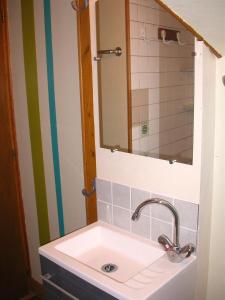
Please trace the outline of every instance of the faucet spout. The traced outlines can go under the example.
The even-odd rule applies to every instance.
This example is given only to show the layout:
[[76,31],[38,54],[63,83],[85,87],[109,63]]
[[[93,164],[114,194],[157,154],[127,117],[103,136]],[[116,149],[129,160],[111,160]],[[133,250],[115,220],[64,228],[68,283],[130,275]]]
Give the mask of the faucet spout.
[[143,202],[139,205],[138,205],[133,214],[131,218],[132,218],[133,221],[137,221],[140,217],[142,209],[147,205],[152,204],[159,204],[164,206],[168,208],[172,213],[174,217],[174,229],[175,227],[173,238],[173,242],[171,242],[169,238],[165,235],[164,234],[159,236],[158,238],[158,242],[162,245],[164,249],[167,253],[169,260],[173,262],[181,262],[185,257],[189,257],[195,250],[195,249],[194,245],[190,244],[188,244],[181,248],[179,242],[179,216],[177,211],[175,207],[169,202],[163,199],[157,198],[151,198],[153,199],[148,199]]
[[132,216],[132,220],[135,221],[136,221],[140,218],[141,212],[143,208],[144,207],[149,204],[159,204],[164,206],[168,208],[172,213],[174,217],[174,225],[175,229],[173,238],[173,242],[175,246],[179,247],[179,217],[177,211],[173,205],[169,202],[166,200],[158,198],[152,198],[146,200],[139,205],[137,207],[134,212]]

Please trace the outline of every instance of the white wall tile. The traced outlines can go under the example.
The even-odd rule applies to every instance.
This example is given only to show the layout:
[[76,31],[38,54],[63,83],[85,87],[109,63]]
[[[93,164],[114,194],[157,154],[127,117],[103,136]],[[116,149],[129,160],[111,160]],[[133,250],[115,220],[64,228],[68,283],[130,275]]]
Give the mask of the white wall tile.
[[182,228],[181,226],[180,231],[180,245],[183,246],[189,243],[192,243],[195,247],[197,244],[197,232],[195,231],[189,230],[185,228]]
[[157,26],[153,24],[147,24],[145,25],[146,29],[146,39],[150,39],[151,41],[151,39],[158,40],[158,26]]
[[132,100],[132,107],[139,106],[148,105],[149,95],[148,96],[149,90],[147,89],[135,89],[137,90],[132,90],[131,96]]
[[107,223],[111,224],[112,222],[112,205],[110,204],[105,203],[100,201],[98,201],[97,206],[97,210],[98,220],[101,220]]
[[119,207],[113,206],[113,224],[123,229],[130,231],[131,219],[131,215],[130,211],[124,209]]
[[150,147],[150,140],[148,136],[146,137],[142,137],[140,140],[140,148],[141,152],[148,152],[148,151]]
[[111,190],[111,183],[108,181],[103,180],[99,179],[96,179],[96,183],[97,197],[98,199],[103,201],[105,202],[112,203]]
[[131,21],[130,24],[130,34],[132,39],[135,38],[140,38],[140,26],[141,24],[139,22],[135,21]]
[[113,205],[119,206],[125,208],[130,209],[130,188],[126,186],[115,183],[112,183],[112,189]]
[[[150,198],[150,194],[151,193],[147,192],[137,189],[133,189],[132,187],[131,192],[131,208],[133,212],[137,207],[140,204],[144,201]],[[147,206],[142,209],[142,214],[145,215],[150,216],[150,206]]]
[[130,4],[130,18],[131,20],[135,20],[138,21],[138,5],[134,4]]
[[133,140],[132,143],[132,153],[135,154],[139,154],[140,152],[140,141],[138,138],[137,140]]
[[140,109],[140,122],[142,122],[148,120],[149,120],[149,114],[148,105],[143,105],[145,106],[141,106]]
[[136,89],[140,88],[140,75],[138,74],[132,74],[131,77],[131,83],[132,89]]
[[141,55],[142,54],[140,48],[141,50],[142,45],[141,47],[141,42],[143,42],[143,41],[136,39],[132,38],[131,41],[131,56],[137,55]]
[[180,218],[180,225],[184,227],[186,227],[190,229],[197,230],[198,218],[198,205],[192,203],[188,203],[184,201],[175,200],[174,204],[179,214]]
[[167,235],[172,242],[172,224],[164,222],[160,220],[152,218],[151,221],[151,239],[154,241],[158,241],[158,237],[163,234]]
[[149,135],[157,134],[158,137],[158,133],[160,129],[160,119],[153,119],[155,120],[150,120],[149,123]]
[[159,88],[151,88],[153,89],[149,89],[149,100],[148,102],[150,106],[150,104],[154,104],[158,103],[161,96],[161,93]]
[[132,126],[132,140],[136,140],[136,139],[140,138],[140,126],[136,124],[135,126]]
[[[144,156],[149,151],[166,155],[166,150],[171,155],[183,155],[192,153],[189,148],[191,143],[189,137],[185,137],[192,134],[193,113],[186,110],[185,103],[191,103],[194,92],[193,84],[194,78],[192,70],[194,69],[192,52],[194,48],[194,38],[176,19],[156,3],[152,0],[133,0],[131,6],[132,13],[131,30],[131,37],[134,38],[131,42],[131,50],[133,55],[131,59],[132,81],[133,89],[149,89],[149,105],[148,116],[144,107],[133,111],[134,118],[133,123],[137,124],[145,120],[149,120],[151,141],[149,143],[146,139],[138,138],[135,134],[135,153],[138,153],[138,148]],[[182,47],[176,42],[166,45],[158,40],[158,27],[161,26],[180,31],[180,39],[186,44]],[[174,129],[179,126],[181,129]],[[159,150],[155,147],[160,147],[160,151]],[[161,121],[155,121],[160,118]],[[159,132],[159,137],[156,136]],[[160,103],[160,105],[155,104]]]
[[[172,212],[166,207],[161,205],[155,204],[154,203],[151,207],[151,216],[158,219],[171,223],[172,223],[173,217]],[[168,201],[169,202],[173,205],[173,201],[172,199],[167,197],[163,197],[157,194],[152,194],[152,198],[163,198],[163,199]]]
[[133,107],[132,110],[132,120],[133,124],[138,123],[140,123],[140,108],[139,106],[137,107]]
[[150,218],[146,216],[142,215],[141,216],[138,221],[131,221],[131,231],[134,233],[149,239],[150,237]]

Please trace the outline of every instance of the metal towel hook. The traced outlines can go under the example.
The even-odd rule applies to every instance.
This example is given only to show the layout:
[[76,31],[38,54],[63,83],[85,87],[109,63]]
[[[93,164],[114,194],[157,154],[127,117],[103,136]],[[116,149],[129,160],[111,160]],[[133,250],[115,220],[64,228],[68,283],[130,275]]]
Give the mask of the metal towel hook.
[[89,197],[90,197],[95,193],[96,189],[96,181],[94,180],[91,181],[92,186],[92,190],[90,191],[89,191],[85,188],[83,188],[81,192],[82,192],[82,195],[88,198]]
[[177,41],[180,46],[184,46],[186,44],[183,42],[181,42],[180,36],[180,32],[178,32],[176,33],[177,39]]
[[72,2],[71,0],[71,5],[74,10],[78,12],[82,11],[83,10],[89,6],[89,0],[85,0],[83,1],[83,5],[79,6],[79,1],[77,0],[73,0]]
[[225,75],[223,77],[222,75],[222,80],[224,87],[225,85]]
[[161,33],[162,42],[167,45],[171,43],[173,41],[169,40],[166,40],[166,30],[162,30]]

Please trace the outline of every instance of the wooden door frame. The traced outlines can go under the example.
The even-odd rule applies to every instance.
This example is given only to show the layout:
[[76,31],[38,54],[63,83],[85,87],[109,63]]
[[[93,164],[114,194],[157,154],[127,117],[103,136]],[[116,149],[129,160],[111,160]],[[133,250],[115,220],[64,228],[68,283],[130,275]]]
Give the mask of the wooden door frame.
[[[83,152],[84,183],[87,190],[90,191],[92,190],[92,182],[96,177],[96,163],[95,140],[94,118],[93,99],[93,92],[92,69],[91,46],[90,28],[90,24],[89,7],[77,12],[77,24],[78,42],[79,60],[80,86],[81,110],[82,130]],[[86,199],[86,208],[87,224],[94,223],[97,219],[97,211],[96,192],[94,194],[87,198]],[[78,6],[81,7],[83,6],[83,0],[78,0]]]
[[11,135],[11,146],[13,158],[13,164],[16,186],[16,193],[17,197],[16,201],[19,219],[19,226],[18,231],[19,231],[22,243],[22,249],[24,257],[25,265],[27,272],[27,283],[29,290],[31,286],[30,278],[31,280],[31,271],[29,259],[28,245],[27,240],[25,222],[24,210],[23,206],[21,185],[18,160],[18,150],[16,136],[16,129],[15,125],[13,101],[12,92],[12,84],[11,77],[12,79],[10,68],[10,57],[9,40],[8,23],[7,0],[1,0],[0,2],[1,22],[0,20],[3,33],[3,47],[5,66],[5,70],[4,70],[6,78],[7,84],[7,92],[6,103],[8,110],[10,123]]

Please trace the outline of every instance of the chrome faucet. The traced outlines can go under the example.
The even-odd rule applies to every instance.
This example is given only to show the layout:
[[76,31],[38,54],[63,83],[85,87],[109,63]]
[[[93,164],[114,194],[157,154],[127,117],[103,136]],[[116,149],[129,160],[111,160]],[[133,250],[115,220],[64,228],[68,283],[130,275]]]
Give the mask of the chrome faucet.
[[174,231],[173,242],[171,242],[169,238],[165,235],[161,235],[158,237],[158,241],[167,253],[168,257],[171,262],[180,262],[185,258],[190,256],[195,250],[195,248],[193,244],[188,244],[181,248],[179,242],[179,216],[177,211],[175,207],[169,202],[163,199],[157,198],[151,198],[153,199],[148,199],[143,202],[139,205],[137,207],[134,212],[132,216],[132,221],[136,221],[140,218],[141,212],[141,211],[146,205],[151,204],[159,204],[164,206],[168,208],[172,213],[174,217],[174,225],[175,229]]

